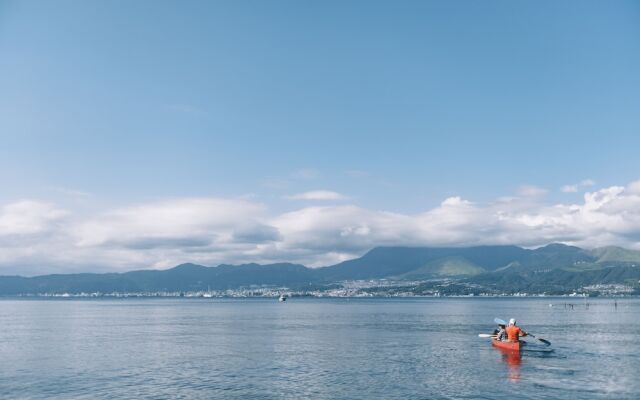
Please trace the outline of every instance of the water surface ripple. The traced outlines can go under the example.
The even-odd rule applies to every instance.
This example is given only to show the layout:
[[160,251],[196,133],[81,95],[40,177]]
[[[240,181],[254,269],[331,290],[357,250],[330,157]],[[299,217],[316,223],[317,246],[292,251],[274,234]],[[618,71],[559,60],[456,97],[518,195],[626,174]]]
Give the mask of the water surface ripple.
[[[191,399],[205,398],[246,399],[380,399],[501,398],[512,395],[520,399],[571,399],[640,398],[640,380],[636,379],[640,366],[640,299],[618,300],[617,310],[610,299],[590,299],[588,310],[583,300],[552,298],[526,299],[522,298],[372,299],[292,299],[285,303],[263,299],[232,299],[0,300],[0,397],[33,399],[160,398]],[[487,339],[478,338],[477,333],[490,332],[494,317],[517,317],[524,328],[553,342],[554,354],[526,354],[519,360],[490,347]],[[564,307],[564,303],[575,303],[574,309]]]

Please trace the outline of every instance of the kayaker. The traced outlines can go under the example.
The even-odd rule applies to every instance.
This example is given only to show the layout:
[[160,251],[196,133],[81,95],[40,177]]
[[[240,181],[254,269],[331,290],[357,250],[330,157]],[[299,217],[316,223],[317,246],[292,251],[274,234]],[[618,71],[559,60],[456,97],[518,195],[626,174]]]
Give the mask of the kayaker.
[[513,318],[511,318],[508,325],[506,329],[507,337],[508,335],[508,341],[513,342],[518,342],[520,336],[527,336],[527,333],[521,329],[521,328],[516,325],[516,320]]
[[507,336],[505,329],[505,325],[501,324],[499,324],[497,329],[495,329],[493,335],[496,336],[496,340],[501,341],[502,341],[506,340]]

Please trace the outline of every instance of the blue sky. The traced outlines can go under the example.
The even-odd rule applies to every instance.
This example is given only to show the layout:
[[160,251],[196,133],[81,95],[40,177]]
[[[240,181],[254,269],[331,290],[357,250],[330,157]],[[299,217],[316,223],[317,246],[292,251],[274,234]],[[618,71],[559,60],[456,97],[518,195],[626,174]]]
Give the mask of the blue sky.
[[[44,204],[79,224],[146,204],[166,204],[191,199],[240,200],[263,207],[259,225],[284,231],[273,223],[287,213],[332,206],[413,216],[438,208],[447,198],[459,198],[485,208],[506,197],[535,198],[536,206],[586,204],[583,192],[630,185],[640,177],[640,111],[640,3],[628,1],[492,1],[315,2],[209,1],[60,1],[54,2],[0,1],[0,204]],[[306,244],[292,253],[279,249],[267,258],[258,250],[258,260],[289,258],[321,264],[327,249],[311,251]],[[361,253],[367,245],[406,242],[398,238],[333,249],[337,259]],[[200,262],[252,260],[246,250],[221,255],[210,249]],[[181,256],[141,258],[135,265],[167,266]],[[0,251],[0,264],[31,264],[30,257],[8,255],[14,250]],[[560,235],[521,241],[526,246],[564,238]],[[634,247],[638,242],[613,236],[612,240]],[[418,244],[442,243],[428,238]],[[5,209],[5,221],[16,221]],[[115,264],[128,267],[124,257]]]

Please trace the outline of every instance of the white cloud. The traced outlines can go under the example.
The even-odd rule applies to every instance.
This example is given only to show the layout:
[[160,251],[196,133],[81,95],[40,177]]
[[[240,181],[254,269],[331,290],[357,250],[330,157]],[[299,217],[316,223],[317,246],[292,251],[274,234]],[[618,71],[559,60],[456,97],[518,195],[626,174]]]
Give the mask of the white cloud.
[[304,207],[277,214],[272,213],[263,205],[251,199],[187,198],[144,203],[105,211],[95,215],[76,215],[49,203],[27,200],[0,206],[0,272],[5,273],[29,273],[44,265],[37,273],[83,270],[128,270],[136,268],[165,268],[184,262],[195,262],[204,264],[290,261],[314,266],[330,264],[360,255],[372,247],[383,245],[414,246],[463,246],[489,244],[543,245],[553,241],[587,247],[614,245],[640,249],[640,180],[624,186],[613,186],[587,192],[579,202],[555,204],[523,197],[504,197],[490,203],[477,203],[458,197],[445,198],[437,207],[414,214],[407,214],[368,209],[349,204]]
[[323,201],[332,200],[344,200],[349,198],[341,194],[333,191],[323,190],[318,190],[314,191],[310,191],[290,196],[287,197],[287,199],[292,200],[319,200]]
[[12,203],[3,206],[0,210],[0,236],[15,235],[31,235],[43,233],[53,228],[56,222],[68,214],[67,212],[48,203],[30,200],[24,200]]
[[230,236],[234,228],[238,227],[241,222],[253,223],[265,211],[262,205],[239,199],[197,198],[188,198],[139,205],[111,211],[101,216],[87,220],[79,225],[75,230],[78,246],[92,246],[113,243],[129,244],[144,241],[187,241],[202,242],[214,236]]
[[579,189],[594,186],[596,182],[591,179],[585,179],[578,183],[574,184],[570,184],[562,186],[560,190],[565,193],[575,193],[579,191]]
[[[0,219],[0,268],[12,265],[49,265],[52,271],[81,268],[92,270],[168,267],[187,261],[213,263],[237,259],[247,251],[255,249],[258,244],[278,240],[280,236],[276,228],[263,224],[265,208],[262,204],[240,199],[198,198],[186,198],[140,204],[108,211],[94,216],[77,216],[66,218],[67,213],[45,203],[25,202],[10,204],[4,207]],[[39,235],[37,240],[15,239],[15,234],[26,235]]]
[[626,188],[626,190],[627,192],[635,194],[640,194],[640,180],[629,183]]
[[454,196],[456,197],[451,197],[444,200],[441,204],[443,207],[446,206],[454,206],[452,207],[468,205],[472,204],[470,202],[465,200],[458,196]]

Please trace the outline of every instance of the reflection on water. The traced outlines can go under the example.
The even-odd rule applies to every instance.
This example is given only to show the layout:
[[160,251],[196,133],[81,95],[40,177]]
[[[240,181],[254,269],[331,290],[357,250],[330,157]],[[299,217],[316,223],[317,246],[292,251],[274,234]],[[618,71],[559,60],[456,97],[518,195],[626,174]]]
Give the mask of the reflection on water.
[[522,362],[522,356],[520,352],[516,352],[502,349],[496,349],[502,353],[502,360],[508,367],[508,379],[511,381],[516,381],[520,379],[520,366]]
[[[408,398],[412,399],[517,397],[521,399],[628,399],[640,398],[640,381],[635,377],[640,367],[640,300],[618,300],[617,309],[609,299],[590,300],[589,308],[548,307],[549,299],[292,299],[283,304],[274,300],[152,299],[118,300],[0,300],[0,398],[245,398],[335,399]],[[490,342],[476,335],[493,331],[495,317],[517,318],[522,328],[552,341],[555,352],[548,355],[532,353],[506,354],[492,347]]]

